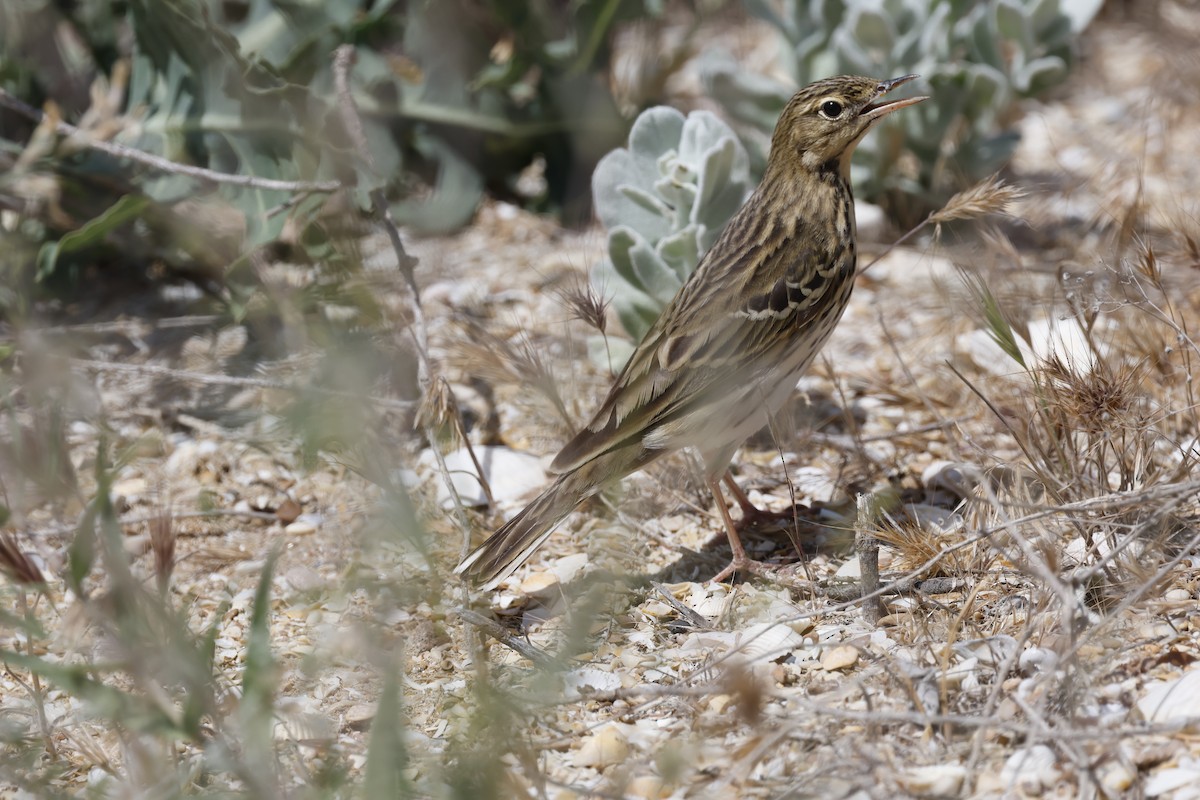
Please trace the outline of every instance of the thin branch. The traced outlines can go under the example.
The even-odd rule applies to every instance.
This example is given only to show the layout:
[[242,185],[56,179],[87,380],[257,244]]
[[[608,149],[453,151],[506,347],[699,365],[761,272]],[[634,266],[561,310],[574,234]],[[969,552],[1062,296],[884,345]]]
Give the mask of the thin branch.
[[[345,399],[363,400],[365,396],[360,393],[330,389],[309,385],[301,386],[268,379],[200,373],[147,364],[131,364],[80,359],[67,359],[71,366],[98,372],[130,373],[156,376],[205,385],[216,385],[277,390],[295,393],[309,393]],[[367,396],[368,400],[377,406],[402,411],[409,411],[416,405],[413,401]]]
[[[127,159],[163,172],[183,175],[214,184],[226,184],[253,188],[291,192],[334,192],[344,188],[340,181],[285,181],[254,176],[223,173],[204,168],[181,164],[128,146],[92,138],[87,131],[60,120],[54,127],[60,135],[73,137],[74,141],[85,147],[102,152],[117,158]],[[44,113],[18,99],[0,87],[0,104],[40,124],[47,117]]]
[[[414,272],[417,260],[406,252],[399,230],[382,189],[374,188],[370,192],[373,214],[386,231],[396,255],[399,269],[406,280],[412,293],[410,332],[414,341],[418,365],[418,381],[424,397],[429,397],[432,385],[431,360],[429,354],[427,325]],[[356,58],[353,45],[340,45],[335,52],[333,69],[339,112],[344,126],[353,146],[370,173],[377,174],[377,166],[367,141],[360,116],[349,83],[349,76]],[[436,444],[437,439],[431,425],[425,420],[425,434],[445,485],[454,507],[455,517],[463,536],[462,553],[467,554],[470,538],[470,525],[467,513],[440,448]]]

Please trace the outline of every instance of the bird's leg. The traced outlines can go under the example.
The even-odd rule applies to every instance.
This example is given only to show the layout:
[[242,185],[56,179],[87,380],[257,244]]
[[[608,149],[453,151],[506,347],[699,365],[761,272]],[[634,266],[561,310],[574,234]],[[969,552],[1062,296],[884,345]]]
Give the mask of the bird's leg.
[[761,509],[754,505],[747,495],[736,482],[731,471],[727,469],[724,474],[723,479],[730,492],[734,499],[742,510],[743,520],[747,520],[753,517],[758,517],[766,513]]
[[[741,542],[737,526],[731,516],[728,506],[722,493],[719,480],[709,478],[706,482],[713,496],[723,522],[732,553],[731,563],[711,579],[715,582],[723,581],[739,571],[743,571],[764,575],[772,570],[769,566],[753,560],[748,557]],[[735,499],[739,494],[749,505],[749,500],[738,490],[735,494]],[[728,481],[732,484],[732,478],[727,474]]]
[[796,516],[796,509],[790,508],[779,511],[773,511],[760,508],[754,504],[736,482],[730,470],[726,470],[723,479],[731,494],[741,509],[743,515],[737,524],[740,531],[755,525],[790,527],[794,524]]

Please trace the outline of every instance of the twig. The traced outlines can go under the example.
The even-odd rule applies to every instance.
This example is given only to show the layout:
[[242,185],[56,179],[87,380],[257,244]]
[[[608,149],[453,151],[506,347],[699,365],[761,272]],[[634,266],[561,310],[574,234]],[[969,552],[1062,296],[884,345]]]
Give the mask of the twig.
[[455,612],[460,619],[474,626],[503,645],[537,665],[546,668],[552,668],[560,665],[558,661],[550,654],[515,635],[498,623],[491,619],[468,609],[459,609]]
[[[204,168],[181,164],[128,146],[91,138],[89,132],[59,120],[55,125],[55,130],[62,135],[73,137],[74,141],[86,147],[119,158],[127,159],[167,173],[183,175],[214,184],[226,184],[253,188],[291,192],[334,192],[344,188],[340,181],[285,181],[254,176],[223,173]],[[0,104],[40,124],[46,115],[0,88]]]
[[[98,372],[129,373],[151,375],[200,384],[278,390],[296,393],[309,393],[345,399],[364,400],[364,394],[337,390],[308,385],[302,386],[266,379],[193,372],[154,365],[107,362],[84,359],[67,359],[71,366]],[[412,401],[366,396],[373,404],[395,410],[411,410],[416,404]]]
[[[218,517],[227,516],[254,519],[269,522],[279,521],[278,515],[272,512],[231,509],[214,509],[210,510],[186,512],[172,511],[172,518],[176,520],[185,519]],[[79,528],[78,523],[34,530],[23,531],[24,535],[32,537],[50,537],[74,534]],[[151,522],[161,517],[160,512],[118,518],[117,524],[124,527]],[[185,531],[179,536],[190,536]]]
[[[370,191],[373,214],[386,231],[398,261],[398,268],[406,280],[412,293],[410,333],[414,341],[418,365],[418,380],[424,396],[428,398],[432,383],[427,328],[414,271],[418,259],[407,254],[398,228],[381,189],[375,188]],[[368,145],[360,116],[349,85],[349,75],[355,60],[355,48],[351,45],[340,45],[335,52],[333,70],[339,111],[343,124],[352,144],[370,173],[377,174],[377,166]],[[462,550],[464,557],[469,548],[470,525],[467,513],[440,448],[436,444],[436,437],[431,425],[425,422],[425,433],[440,473],[453,503],[456,520],[462,532],[463,541]]]
[[658,582],[651,582],[651,586],[657,591],[663,601],[674,609],[680,616],[687,627],[694,630],[713,630],[712,626],[706,618],[680,601],[672,594],[667,586]]
[[[211,325],[221,321],[222,315],[188,315],[150,320],[142,319],[125,319],[102,322],[61,325],[37,328],[38,336],[57,336],[81,334],[88,335],[101,335],[111,333],[116,333],[128,336],[139,336],[150,330],[163,330]],[[13,336],[0,335],[0,341],[11,341]]]
[[862,607],[863,617],[868,624],[873,626],[878,623],[883,614],[883,607],[879,591],[880,587],[879,564],[879,543],[873,533],[875,522],[874,503],[868,494],[860,494],[857,499],[857,513],[855,527],[855,550],[859,560],[861,580],[861,591],[864,596]]

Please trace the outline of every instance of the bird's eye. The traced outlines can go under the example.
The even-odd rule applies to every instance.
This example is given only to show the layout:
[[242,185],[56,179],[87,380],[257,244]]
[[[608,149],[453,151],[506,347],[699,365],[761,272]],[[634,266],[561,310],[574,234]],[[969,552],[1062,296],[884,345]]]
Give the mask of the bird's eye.
[[841,115],[843,111],[843,105],[839,102],[835,100],[827,100],[821,104],[820,109],[821,115],[829,119],[835,119]]

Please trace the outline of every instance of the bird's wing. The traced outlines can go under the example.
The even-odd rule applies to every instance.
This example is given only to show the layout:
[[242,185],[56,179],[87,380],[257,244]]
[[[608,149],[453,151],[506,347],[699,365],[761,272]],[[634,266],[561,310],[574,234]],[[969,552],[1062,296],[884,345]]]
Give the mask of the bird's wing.
[[615,448],[643,440],[656,429],[736,391],[753,388],[780,358],[780,336],[790,339],[812,321],[823,305],[817,302],[836,280],[844,278],[845,264],[853,271],[853,258],[846,259],[842,244],[821,241],[794,218],[788,225],[748,207],[747,226],[734,219],[632,355],[590,423],[565,445],[550,468],[563,473]]

